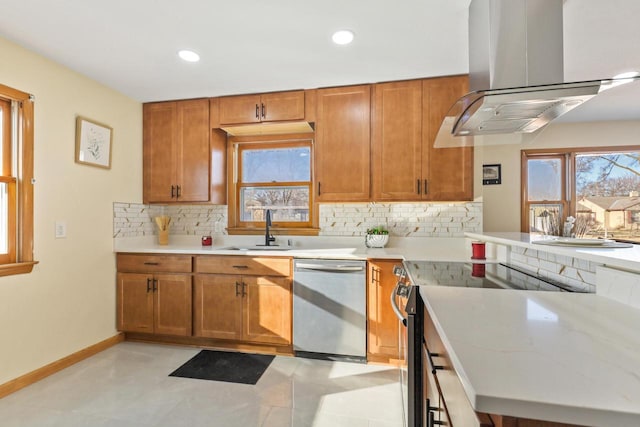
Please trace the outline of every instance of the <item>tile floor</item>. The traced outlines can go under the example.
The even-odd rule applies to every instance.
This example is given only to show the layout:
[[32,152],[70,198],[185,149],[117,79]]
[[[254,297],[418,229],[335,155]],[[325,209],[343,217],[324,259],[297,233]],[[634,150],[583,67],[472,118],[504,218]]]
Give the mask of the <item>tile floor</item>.
[[48,427],[53,426],[76,427],[130,427],[200,426],[241,427],[402,427],[402,412],[398,371],[391,367],[338,362],[332,362],[277,356],[256,385],[249,385],[169,377],[170,373],[197,353],[199,349],[124,342],[0,400],[0,426],[5,427]]

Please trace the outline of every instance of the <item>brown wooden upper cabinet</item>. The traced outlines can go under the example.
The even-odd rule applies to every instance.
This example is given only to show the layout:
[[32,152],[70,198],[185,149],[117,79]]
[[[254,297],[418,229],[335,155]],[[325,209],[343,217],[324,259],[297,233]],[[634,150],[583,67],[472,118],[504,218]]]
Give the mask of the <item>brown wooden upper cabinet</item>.
[[210,158],[209,99],[148,103],[143,105],[143,203],[166,202],[205,202],[210,200]]
[[219,97],[219,116],[221,125],[240,124],[245,124],[274,121],[292,121],[305,119],[305,90],[293,91],[250,95]]
[[433,148],[442,121],[449,109],[468,90],[468,79],[466,75],[419,80],[374,84],[372,115],[373,119],[372,134],[372,199],[380,201],[456,201],[473,199],[473,147]]
[[315,149],[315,170],[316,200],[321,202],[338,201],[370,201],[370,119],[371,85],[353,86],[317,90],[316,134]]

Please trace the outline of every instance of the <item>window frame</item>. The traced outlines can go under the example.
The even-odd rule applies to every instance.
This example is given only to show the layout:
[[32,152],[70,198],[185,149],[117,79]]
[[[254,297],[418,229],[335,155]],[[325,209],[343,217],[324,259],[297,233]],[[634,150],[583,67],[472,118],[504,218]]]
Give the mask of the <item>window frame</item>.
[[[528,208],[530,204],[538,204],[541,202],[528,202],[528,160],[533,158],[537,159],[559,157],[564,157],[563,168],[564,169],[562,177],[563,181],[562,187],[563,201],[563,215],[560,219],[561,224],[565,222],[567,216],[571,215],[575,217],[577,208],[576,183],[575,175],[576,171],[576,159],[578,155],[591,154],[602,154],[613,153],[636,152],[640,151],[640,145],[631,145],[627,146],[608,146],[561,148],[553,149],[533,149],[521,150],[521,231],[524,233],[530,233],[529,215]],[[555,201],[545,201],[545,203],[555,203]]]
[[[240,194],[242,188],[247,187],[308,186],[309,190],[309,221],[304,222],[280,221],[273,221],[273,226],[270,230],[275,234],[288,235],[317,235],[319,231],[317,224],[318,220],[318,208],[313,194],[314,170],[314,139],[313,134],[292,134],[288,135],[242,136],[229,136],[227,149],[228,179],[228,233],[232,235],[237,234],[264,234],[265,221],[241,221]],[[266,149],[275,148],[298,147],[310,147],[310,181],[259,183],[246,183],[247,185],[241,182],[241,151],[257,147]]]
[[[9,220],[10,234],[10,256],[0,260],[0,276],[30,273],[37,261],[34,261],[33,250],[34,225],[33,214],[33,208],[34,120],[34,97],[27,93],[0,84],[0,98],[11,103],[11,125],[17,124],[17,128],[11,129],[10,144],[12,151],[10,158],[4,157],[3,174],[7,172],[6,165],[8,161],[17,169],[12,172],[14,185],[11,186],[13,193],[9,195],[15,202],[15,212]],[[4,147],[4,154],[8,148]]]
[[2,151],[2,160],[0,176],[0,183],[7,185],[8,200],[7,213],[7,253],[0,253],[0,264],[5,264],[14,263],[16,259],[16,229],[17,213],[16,186],[17,184],[14,172],[13,149],[12,131],[13,125],[13,106],[11,101],[0,97],[0,103],[2,114],[2,135],[0,135],[0,148]]
[[[559,223],[563,223],[567,213],[573,211],[572,205],[573,195],[576,191],[569,189],[572,180],[568,179],[570,175],[569,171],[573,169],[570,165],[568,159],[569,152],[558,152],[554,153],[544,152],[532,154],[530,150],[522,150],[522,176],[521,180],[522,184],[521,199],[521,232],[530,233],[529,214],[529,208],[533,205],[561,205],[563,213]],[[561,200],[529,200],[528,183],[528,160],[544,160],[546,159],[559,159],[561,163]]]

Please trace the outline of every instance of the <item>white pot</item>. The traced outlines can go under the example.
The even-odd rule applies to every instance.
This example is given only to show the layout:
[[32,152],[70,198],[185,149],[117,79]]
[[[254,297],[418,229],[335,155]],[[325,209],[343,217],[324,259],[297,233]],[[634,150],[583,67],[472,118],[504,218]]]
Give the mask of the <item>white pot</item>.
[[389,240],[389,235],[387,234],[373,235],[375,234],[365,234],[365,245],[369,248],[381,248],[385,247]]

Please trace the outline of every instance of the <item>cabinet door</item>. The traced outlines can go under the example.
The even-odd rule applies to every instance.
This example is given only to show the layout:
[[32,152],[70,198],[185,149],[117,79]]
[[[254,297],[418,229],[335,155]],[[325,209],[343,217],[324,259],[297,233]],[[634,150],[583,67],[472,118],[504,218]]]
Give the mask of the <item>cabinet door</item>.
[[163,274],[154,276],[155,313],[154,314],[154,333],[166,335],[191,336],[192,326],[192,295],[191,276],[186,274]]
[[473,199],[473,147],[435,148],[433,146],[442,121],[451,106],[462,96],[467,92],[468,84],[467,76],[443,77],[423,80],[423,136],[424,146],[423,175],[426,181],[423,191],[425,200],[438,201],[456,201]]
[[304,91],[291,91],[289,92],[284,92],[265,94],[261,96],[260,116],[262,121],[274,121],[303,120],[305,117],[305,95]]
[[212,275],[194,275],[194,336],[212,338],[238,340],[242,339],[242,284],[240,276],[222,275]]
[[178,120],[178,137],[176,161],[176,179],[175,183],[179,188],[175,201],[186,202],[203,202],[209,200],[210,178],[210,154],[209,143],[210,139],[209,118],[209,103],[207,99],[178,102],[177,116]]
[[291,344],[292,330],[292,305],[291,282],[290,278],[276,277],[261,277],[243,276],[243,281],[246,287],[246,294],[244,298],[243,334],[243,340],[259,343]]
[[373,360],[381,361],[398,360],[401,353],[400,344],[400,327],[398,319],[392,309],[389,300],[395,286],[397,278],[393,275],[393,266],[401,263],[401,260],[370,260],[368,275],[368,352]]
[[372,191],[374,200],[421,200],[422,172],[422,98],[423,90],[421,81],[402,82],[378,84],[374,86],[372,122]]
[[123,273],[117,273],[117,329],[121,331],[132,332],[136,332],[153,333],[154,319],[153,306],[154,302],[153,295],[152,275],[145,274]]
[[244,96],[239,96],[223,97],[219,98],[219,107],[220,125],[231,124],[255,123],[260,122],[260,95],[246,95]]
[[368,201],[370,197],[370,85],[317,90],[317,101],[315,164],[316,192],[318,201]]
[[156,202],[169,202],[173,200],[170,186],[175,185],[176,174],[175,165],[175,141],[177,134],[177,102],[172,102],[144,104],[143,109],[143,177],[144,181],[143,190],[143,199],[145,203]]

